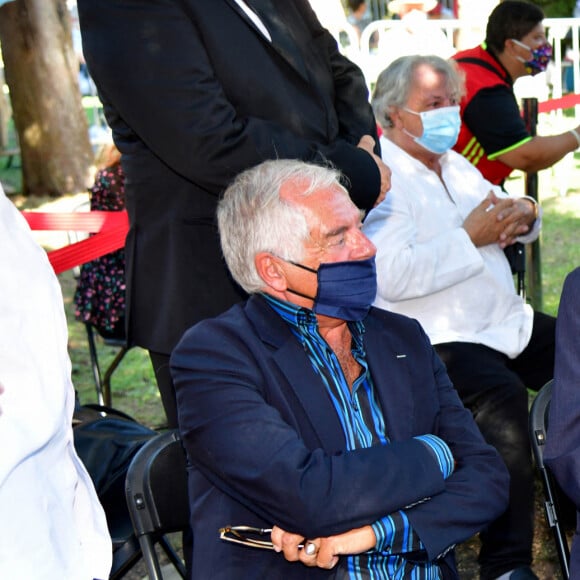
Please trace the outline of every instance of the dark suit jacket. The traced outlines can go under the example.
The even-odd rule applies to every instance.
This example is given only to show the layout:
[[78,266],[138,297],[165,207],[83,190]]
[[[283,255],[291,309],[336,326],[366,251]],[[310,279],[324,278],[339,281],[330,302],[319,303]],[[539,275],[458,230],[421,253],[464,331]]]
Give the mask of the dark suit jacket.
[[215,220],[217,198],[236,174],[269,158],[294,158],[310,161],[330,160],[347,175],[352,198],[361,208],[371,208],[379,192],[380,174],[370,155],[355,146],[363,134],[377,135],[362,71],[339,53],[333,37],[319,24],[307,0],[248,0],[271,33],[272,43],[267,40],[233,0],[78,0],[84,55],[97,86],[116,144],[122,152],[130,226],[126,249],[127,271],[127,298],[130,341],[168,355],[186,329],[198,320],[224,311],[243,296],[231,280],[221,257]]
[[[441,363],[417,321],[373,308],[365,321],[364,341],[369,365],[385,418],[390,444],[346,453],[344,433],[324,386],[287,324],[272,310],[261,296],[252,296],[246,304],[236,306],[218,318],[201,322],[186,333],[170,358],[177,391],[180,427],[187,452],[194,466],[189,476],[194,537],[193,576],[196,580],[334,578],[336,573],[286,562],[280,554],[226,543],[218,539],[218,527],[228,525],[278,526],[312,538],[330,535],[368,524],[403,507],[422,502],[405,511],[432,559],[454,544],[468,538],[502,513],[507,504],[507,473],[496,451],[484,442],[472,418],[463,407]],[[458,464],[453,475],[445,482],[430,451],[412,436],[433,432],[448,443]],[[446,578],[456,577],[452,553],[445,557]]]
[[577,507],[577,527],[572,546],[570,568],[571,579],[580,577],[580,542],[577,537],[580,532],[580,267],[567,276],[564,284],[559,307],[556,326],[556,346],[554,380],[550,408],[548,434],[544,457],[546,465],[550,468],[563,490]]

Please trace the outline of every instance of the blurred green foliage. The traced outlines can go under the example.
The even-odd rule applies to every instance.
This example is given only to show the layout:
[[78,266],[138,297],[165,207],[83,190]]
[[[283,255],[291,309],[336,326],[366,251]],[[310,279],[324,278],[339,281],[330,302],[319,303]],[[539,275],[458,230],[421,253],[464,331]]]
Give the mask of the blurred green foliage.
[[536,0],[534,3],[541,7],[547,18],[565,18],[572,17],[573,11],[577,0]]

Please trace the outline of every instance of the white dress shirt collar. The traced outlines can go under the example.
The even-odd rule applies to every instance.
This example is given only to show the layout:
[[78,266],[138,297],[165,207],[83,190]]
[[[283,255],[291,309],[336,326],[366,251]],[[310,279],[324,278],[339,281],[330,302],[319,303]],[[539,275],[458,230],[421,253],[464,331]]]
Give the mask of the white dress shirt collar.
[[244,0],[234,0],[238,5],[251,20],[264,36],[271,42],[272,40],[271,36],[268,30],[262,21],[256,13],[248,6]]

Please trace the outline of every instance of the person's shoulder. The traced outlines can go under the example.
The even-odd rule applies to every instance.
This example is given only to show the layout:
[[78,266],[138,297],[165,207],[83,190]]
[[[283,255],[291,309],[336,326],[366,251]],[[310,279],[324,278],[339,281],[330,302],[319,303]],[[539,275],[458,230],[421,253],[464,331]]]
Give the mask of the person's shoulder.
[[385,348],[401,348],[412,351],[417,353],[422,352],[427,354],[432,351],[432,347],[428,337],[419,321],[406,315],[393,312],[379,308],[373,306],[364,322],[365,328],[366,340],[381,345]]
[[467,172],[472,173],[476,176],[480,176],[482,180],[484,178],[480,171],[463,155],[459,153],[453,149],[446,151],[441,158],[442,164],[450,164],[456,169]]
[[568,291],[576,293],[577,290],[580,285],[580,267],[577,267],[568,274],[565,279],[564,284],[564,291],[568,292]]
[[464,74],[467,93],[472,94],[486,87],[499,86],[505,85],[510,86],[508,79],[507,74],[498,61],[486,50],[481,45],[476,47],[458,52],[451,57]]
[[472,102],[477,102],[483,100],[489,105],[493,105],[502,106],[508,100],[511,102],[517,102],[512,87],[505,83],[503,83],[498,77],[497,82],[490,84],[482,85],[473,97]]
[[[468,123],[470,128],[480,139],[483,133],[504,136],[512,131],[514,126],[518,136],[523,136],[521,129],[523,121],[519,112],[518,103],[511,87],[501,83],[499,78],[497,83],[489,84],[483,84],[477,85],[478,81],[471,86],[471,97],[468,103],[464,105],[462,115],[464,121]],[[482,143],[488,155],[503,147],[491,147],[492,143]],[[506,124],[509,120],[509,130]]]
[[186,330],[179,344],[203,341],[204,344],[222,340],[224,335],[232,332],[233,329],[238,329],[246,323],[247,318],[244,311],[247,302],[242,302],[234,305],[224,312],[214,317],[207,318],[199,321],[194,324]]
[[577,267],[567,275],[567,278],[576,283],[578,283],[579,280],[580,282],[580,267]]
[[238,340],[243,341],[254,335],[261,336],[265,329],[273,327],[279,318],[269,306],[261,295],[255,294],[247,299],[236,304],[217,316],[204,319],[196,323],[185,332],[180,343],[187,342],[204,341],[200,344],[219,344],[225,340],[234,341]]
[[407,332],[420,332],[421,326],[417,320],[408,316],[380,308],[376,307],[372,307],[365,321],[365,326],[372,329],[393,334],[396,334],[403,330]]
[[452,57],[455,59],[460,58],[466,56],[470,56],[474,54],[477,50],[478,47],[472,47],[463,50],[457,51],[455,55]]
[[379,138],[383,159],[388,165],[389,161],[396,167],[396,165],[393,161],[398,159],[405,158],[406,154],[404,150],[395,143],[384,134]]

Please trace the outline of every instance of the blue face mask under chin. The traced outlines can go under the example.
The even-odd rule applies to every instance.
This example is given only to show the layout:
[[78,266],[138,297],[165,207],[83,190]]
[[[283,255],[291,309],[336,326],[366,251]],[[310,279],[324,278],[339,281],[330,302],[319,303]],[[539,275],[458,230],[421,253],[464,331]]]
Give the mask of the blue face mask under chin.
[[423,131],[422,135],[418,137],[411,134],[406,129],[402,129],[413,138],[415,142],[430,152],[437,154],[443,154],[454,146],[458,137],[461,125],[461,120],[459,112],[459,106],[449,106],[430,110],[419,113],[410,109],[404,108],[407,112],[421,116]]
[[312,308],[315,313],[347,321],[360,321],[366,317],[376,296],[377,289],[375,256],[364,260],[323,263],[315,270],[299,263],[286,260],[291,264],[317,275],[318,286],[316,297],[311,297],[288,288],[289,292],[315,301]]

